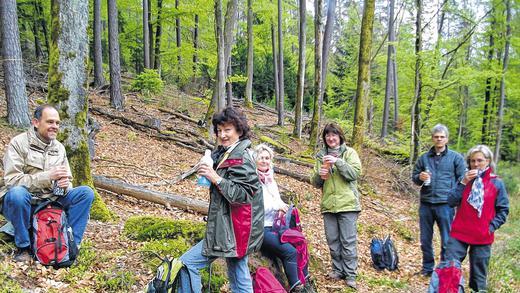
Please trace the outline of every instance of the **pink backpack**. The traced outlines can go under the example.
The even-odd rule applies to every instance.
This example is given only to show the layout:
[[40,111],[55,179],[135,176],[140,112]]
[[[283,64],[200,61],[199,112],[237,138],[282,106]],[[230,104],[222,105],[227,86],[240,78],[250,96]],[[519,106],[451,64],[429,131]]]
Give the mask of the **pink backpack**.
[[253,293],[287,293],[287,292],[277,279],[273,275],[268,268],[264,267],[258,267],[252,275],[253,287]]

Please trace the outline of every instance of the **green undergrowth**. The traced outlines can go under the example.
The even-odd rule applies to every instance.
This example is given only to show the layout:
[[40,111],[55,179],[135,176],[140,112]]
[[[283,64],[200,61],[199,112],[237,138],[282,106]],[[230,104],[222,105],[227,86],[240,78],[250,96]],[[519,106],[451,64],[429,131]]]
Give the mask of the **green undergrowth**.
[[520,164],[500,164],[498,170],[499,175],[503,178],[509,195],[510,203],[510,212],[506,224],[495,232],[496,240],[492,247],[492,253],[490,261],[488,281],[489,292],[495,293],[496,292],[504,293],[515,292],[520,292],[520,263],[518,259],[520,252],[520,178],[515,174],[519,174],[520,170]]
[[11,276],[12,268],[8,263],[9,262],[0,262],[0,293],[20,293],[24,292],[17,282],[13,280]]
[[96,291],[113,292],[129,292],[133,285],[137,283],[137,278],[133,272],[121,270],[118,267],[114,267],[106,271],[100,272],[96,277]]
[[161,217],[143,216],[136,217],[133,217],[127,220],[124,227],[124,233],[128,238],[139,241],[147,241],[161,239],[174,239],[180,236],[186,239],[191,243],[195,243],[199,241],[204,237],[205,229],[205,223],[185,220],[173,220]]
[[371,288],[384,289],[382,288],[393,289],[398,289],[404,291],[408,286],[407,281],[398,279],[389,275],[382,274],[375,276],[369,276],[361,273],[358,277],[359,280],[366,284]]
[[[410,158],[409,147],[408,145],[402,145],[392,141],[386,139],[382,144],[381,142],[369,139],[364,140],[364,147],[370,148],[374,150],[378,153],[385,156],[395,160],[401,163],[408,163]],[[403,139],[399,141],[404,141]]]

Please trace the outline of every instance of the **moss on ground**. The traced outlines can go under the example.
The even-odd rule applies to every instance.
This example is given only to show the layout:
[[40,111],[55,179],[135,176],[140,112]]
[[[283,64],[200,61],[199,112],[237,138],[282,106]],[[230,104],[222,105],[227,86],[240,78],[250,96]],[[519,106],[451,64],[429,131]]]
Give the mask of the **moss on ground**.
[[178,237],[182,237],[192,244],[196,243],[204,237],[205,229],[205,223],[186,220],[173,220],[161,217],[145,216],[136,216],[138,217],[133,217],[127,220],[124,227],[124,234],[131,239],[139,241],[147,241],[161,239],[174,239]]

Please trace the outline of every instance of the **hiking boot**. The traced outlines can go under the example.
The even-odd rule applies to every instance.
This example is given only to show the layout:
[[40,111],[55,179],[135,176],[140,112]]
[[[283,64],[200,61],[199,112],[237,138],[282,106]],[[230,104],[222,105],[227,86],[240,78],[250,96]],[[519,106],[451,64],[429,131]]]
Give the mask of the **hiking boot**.
[[351,288],[352,289],[357,290],[357,285],[356,281],[351,279],[347,279],[346,282],[347,287]]
[[32,259],[31,254],[30,256],[29,248],[27,247],[25,248],[18,248],[18,249],[13,259],[17,262],[30,262]]
[[302,284],[300,284],[296,286],[289,292],[292,293],[300,293],[305,292],[305,286]]
[[340,273],[333,271],[327,274],[327,277],[328,279],[337,280],[343,279],[343,277]]

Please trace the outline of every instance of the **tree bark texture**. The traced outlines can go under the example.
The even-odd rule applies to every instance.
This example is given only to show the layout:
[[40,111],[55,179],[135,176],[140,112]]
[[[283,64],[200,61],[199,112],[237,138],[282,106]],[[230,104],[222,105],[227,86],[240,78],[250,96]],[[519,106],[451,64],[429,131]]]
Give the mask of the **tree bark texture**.
[[198,63],[198,46],[199,26],[199,15],[195,13],[194,20],[193,40],[194,53],[193,54],[193,79],[195,79],[197,73]]
[[271,27],[271,36],[273,64],[273,77],[275,92],[274,90],[275,105],[275,109],[278,109],[279,91],[278,69],[278,61],[276,45],[276,38],[274,20],[272,20]]
[[415,92],[412,107],[412,118],[411,116],[412,123],[411,127],[412,131],[410,165],[414,164],[417,159],[420,145],[421,117],[422,83],[422,78],[421,74],[422,62],[421,54],[422,48],[422,23],[421,19],[422,15],[422,0],[416,0],[416,29],[415,52],[416,59],[415,66],[415,75],[414,82]]
[[45,16],[43,8],[41,2],[41,0],[36,0],[34,4],[35,4],[35,9],[36,13],[38,16],[38,23],[40,27],[44,37],[45,44],[47,51],[48,54],[49,52],[49,40],[47,27],[47,23],[45,19]]
[[216,30],[215,28],[217,47],[217,53],[218,57],[216,85],[215,90],[216,94],[214,95],[216,99],[215,103],[216,107],[216,112],[219,112],[225,108],[225,93],[226,71],[225,47],[224,38],[222,12],[222,0],[215,0],[215,12]]
[[323,100],[319,98],[322,98],[321,91],[321,75],[322,71],[323,37],[323,19],[322,15],[323,11],[323,0],[315,0],[315,43],[314,50],[315,48],[314,57],[315,76],[314,83],[314,104],[313,115],[311,121],[311,129],[310,134],[309,145],[311,148],[315,148],[318,142],[319,127],[321,118],[321,109]]
[[501,143],[503,122],[504,110],[506,98],[506,84],[505,75],[507,71],[508,67],[509,59],[509,54],[511,38],[511,0],[506,0],[506,29],[504,50],[503,65],[502,73],[500,85],[500,99],[498,108],[497,119],[497,125],[495,147],[494,153],[495,163],[497,163],[500,159],[500,149]]
[[282,0],[278,0],[278,55],[279,59],[278,64],[278,70],[279,92],[279,98],[277,103],[278,105],[278,126],[284,126],[284,99],[285,101],[284,92],[284,68],[283,45],[282,22],[283,11],[282,8]]
[[101,0],[94,0],[94,12],[93,10],[94,18],[93,28],[94,46],[94,53],[93,51],[94,59],[94,86],[99,88],[105,84],[105,80],[103,74],[102,44],[102,39],[101,16]]
[[335,15],[336,9],[336,0],[328,0],[327,15],[327,21],[325,27],[324,35],[323,40],[323,55],[321,81],[321,89],[320,93],[323,97],[325,91],[327,71],[328,65],[329,54],[332,41],[332,34],[334,30],[336,14]]
[[252,93],[254,61],[254,52],[253,29],[253,19],[252,0],[247,0],[247,35],[248,41],[247,64],[247,80],[246,84],[244,105],[248,108],[253,108],[252,99]]
[[[73,177],[73,186],[86,185],[93,187],[90,165],[90,158],[87,139],[87,128],[88,100],[85,87],[87,80],[88,40],[87,32],[88,20],[88,1],[52,0],[51,5],[52,34],[50,48],[49,75],[49,88],[48,101],[58,108],[62,121],[59,139],[65,146]],[[92,210],[98,211],[92,215],[99,219],[108,219],[110,214],[97,193]]]
[[297,92],[295,104],[295,124],[293,134],[296,138],[301,138],[302,132],[303,101],[305,82],[306,56],[306,0],[299,0],[299,45],[297,83]]
[[120,54],[119,46],[118,13],[116,0],[108,0],[107,10],[108,10],[109,45],[109,55],[110,77],[110,101],[112,107],[118,110],[124,110],[124,97],[121,91],[121,77]]
[[[178,16],[177,15],[175,19],[176,39],[176,45],[178,52],[177,60],[180,68],[181,60],[182,62],[181,51],[181,28],[180,17]],[[178,14],[179,12],[179,0],[175,0],[175,8],[177,12]]]
[[358,70],[358,78],[357,82],[355,116],[352,138],[352,146],[360,153],[364,139],[365,125],[367,107],[370,97],[370,65],[373,25],[375,5],[375,0],[365,0],[361,28]]
[[224,49],[225,67],[225,71],[227,72],[225,77],[226,81],[226,95],[227,99],[226,102],[227,106],[232,106],[232,83],[227,82],[227,78],[232,75],[231,60],[231,52],[235,42],[235,35],[236,27],[238,16],[238,0],[230,0],[227,4],[224,26]]
[[[493,78],[489,76],[486,80],[485,94],[482,125],[482,144],[488,144],[489,131],[488,126],[488,121],[491,115],[489,110],[492,92],[492,82]],[[491,33],[489,39],[489,44],[488,61],[491,67],[493,60],[495,50],[494,49],[495,44],[494,37],[493,33]]]
[[3,0],[0,7],[2,42],[2,51],[4,79],[5,93],[6,96],[8,121],[11,125],[22,128],[28,127],[30,123],[28,104],[28,98],[25,89],[25,78],[23,68],[23,63],[22,54],[20,46],[18,22],[16,0]]
[[149,22],[149,13],[148,0],[143,0],[143,40],[144,68],[148,69],[151,68],[150,63],[150,47],[149,43],[150,33],[148,24]]
[[148,47],[149,52],[149,56],[150,68],[154,68],[154,36],[153,31],[152,10],[152,0],[145,0],[147,1],[148,11],[148,33],[149,31],[148,41],[149,49]]

